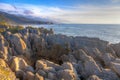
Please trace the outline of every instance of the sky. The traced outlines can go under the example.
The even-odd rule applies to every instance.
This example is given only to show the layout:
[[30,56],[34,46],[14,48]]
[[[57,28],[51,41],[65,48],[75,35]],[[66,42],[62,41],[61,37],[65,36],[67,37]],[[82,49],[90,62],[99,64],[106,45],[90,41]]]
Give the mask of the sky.
[[34,17],[39,18],[46,18],[58,21],[64,23],[87,24],[120,24],[120,0],[0,0],[0,11],[4,11],[13,14],[17,14],[21,15]]

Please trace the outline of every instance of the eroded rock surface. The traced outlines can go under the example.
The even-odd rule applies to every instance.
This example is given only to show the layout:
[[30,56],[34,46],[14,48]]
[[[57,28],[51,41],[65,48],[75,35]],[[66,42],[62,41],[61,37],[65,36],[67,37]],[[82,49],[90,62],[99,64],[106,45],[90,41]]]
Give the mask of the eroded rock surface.
[[109,42],[101,40],[97,38],[77,37],[69,37],[64,35],[58,34],[54,34],[53,30],[49,30],[42,28],[30,28],[28,27],[24,29],[17,32],[19,33],[17,33],[13,34],[7,31],[2,34],[0,34],[0,80],[4,79],[11,80],[16,80],[14,79],[21,80],[120,80],[120,44],[109,44]]

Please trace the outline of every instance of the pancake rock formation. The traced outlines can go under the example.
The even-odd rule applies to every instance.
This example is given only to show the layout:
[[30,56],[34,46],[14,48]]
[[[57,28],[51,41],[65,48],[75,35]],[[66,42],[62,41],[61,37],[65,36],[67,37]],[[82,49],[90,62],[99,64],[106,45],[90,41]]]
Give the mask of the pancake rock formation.
[[52,29],[48,30],[43,28],[35,28],[27,27],[15,33],[13,33],[8,30],[4,32],[0,33],[0,80],[120,80],[120,43],[116,44],[110,44],[109,42],[101,40],[97,38],[79,37],[73,37],[71,36],[69,37],[65,35],[59,34],[54,34],[53,30]]

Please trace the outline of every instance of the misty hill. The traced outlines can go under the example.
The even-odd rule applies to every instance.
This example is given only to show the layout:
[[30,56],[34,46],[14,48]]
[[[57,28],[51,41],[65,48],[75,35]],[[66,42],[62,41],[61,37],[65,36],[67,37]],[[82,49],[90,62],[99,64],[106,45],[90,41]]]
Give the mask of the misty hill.
[[30,18],[20,15],[11,14],[4,12],[0,11],[0,22],[6,22],[10,24],[51,24],[54,22],[50,21],[46,20],[45,22],[45,20],[32,18],[30,16]]

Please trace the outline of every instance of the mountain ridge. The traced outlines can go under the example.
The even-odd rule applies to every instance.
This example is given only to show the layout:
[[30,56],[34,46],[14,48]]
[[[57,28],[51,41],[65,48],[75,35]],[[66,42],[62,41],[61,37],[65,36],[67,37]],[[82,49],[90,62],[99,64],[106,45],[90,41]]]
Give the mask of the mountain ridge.
[[38,20],[33,18],[29,18],[21,15],[10,14],[6,12],[0,11],[0,22],[7,22],[9,24],[53,24],[53,21],[51,21],[45,20],[47,21],[40,19]]

